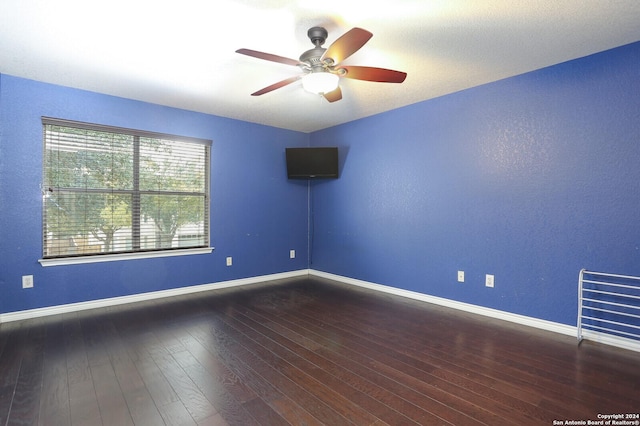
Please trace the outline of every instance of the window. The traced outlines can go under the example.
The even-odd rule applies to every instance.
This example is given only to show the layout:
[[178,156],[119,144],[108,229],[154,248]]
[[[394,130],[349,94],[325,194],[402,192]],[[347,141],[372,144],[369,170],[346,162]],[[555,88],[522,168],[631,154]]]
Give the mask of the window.
[[209,247],[209,169],[210,141],[74,122],[43,117],[44,160],[43,207],[43,260],[78,257],[92,257],[114,254],[149,252]]

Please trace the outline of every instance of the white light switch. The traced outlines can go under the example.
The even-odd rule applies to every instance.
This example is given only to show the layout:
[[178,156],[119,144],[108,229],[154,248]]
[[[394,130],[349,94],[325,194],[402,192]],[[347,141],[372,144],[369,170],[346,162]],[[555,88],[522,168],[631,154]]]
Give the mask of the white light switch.
[[226,266],[232,266],[232,257],[227,257],[226,260]]
[[296,254],[295,250],[290,250],[290,259],[294,259],[296,255]]

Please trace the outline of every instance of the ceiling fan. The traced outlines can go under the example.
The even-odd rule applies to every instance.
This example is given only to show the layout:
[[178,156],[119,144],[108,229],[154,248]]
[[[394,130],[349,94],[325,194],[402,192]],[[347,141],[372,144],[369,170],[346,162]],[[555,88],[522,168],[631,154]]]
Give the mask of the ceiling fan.
[[259,96],[295,82],[301,79],[304,88],[308,91],[322,95],[331,103],[342,99],[342,92],[338,84],[340,77],[366,81],[392,83],[402,83],[405,79],[407,74],[403,72],[382,68],[362,66],[340,65],[342,61],[349,57],[367,43],[373,34],[366,30],[357,27],[353,28],[339,38],[327,48],[322,47],[327,37],[328,33],[326,29],[321,27],[312,27],[306,33],[315,47],[303,53],[298,60],[288,58],[276,55],[248,49],[239,49],[235,52],[257,58],[299,67],[304,73],[283,80],[266,87],[251,94],[253,96]]

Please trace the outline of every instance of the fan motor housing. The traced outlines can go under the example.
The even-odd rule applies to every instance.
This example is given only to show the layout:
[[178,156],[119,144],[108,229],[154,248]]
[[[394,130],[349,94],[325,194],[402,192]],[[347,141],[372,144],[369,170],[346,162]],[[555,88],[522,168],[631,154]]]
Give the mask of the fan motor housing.
[[322,61],[320,60],[326,49],[321,47],[317,47],[304,52],[299,58],[300,61],[308,64],[313,67],[322,65]]

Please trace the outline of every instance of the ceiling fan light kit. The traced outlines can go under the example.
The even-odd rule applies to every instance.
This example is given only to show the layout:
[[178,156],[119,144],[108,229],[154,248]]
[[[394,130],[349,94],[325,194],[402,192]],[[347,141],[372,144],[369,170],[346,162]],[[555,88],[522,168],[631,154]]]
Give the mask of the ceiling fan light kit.
[[305,75],[302,79],[303,88],[307,91],[316,94],[321,94],[330,93],[338,87],[339,80],[339,76],[335,74],[327,72],[313,72]]
[[280,56],[248,49],[237,49],[237,53],[261,59],[299,67],[305,74],[294,76],[273,84],[253,93],[252,96],[259,96],[285,86],[301,79],[303,88],[309,92],[322,95],[328,102],[334,102],[342,99],[342,94],[339,84],[340,77],[374,82],[401,83],[406,79],[406,73],[382,68],[355,66],[340,66],[340,63],[364,46],[373,35],[369,31],[356,27],[341,36],[326,49],[322,47],[328,34],[325,28],[319,27],[312,27],[307,34],[315,48],[306,51],[296,60]]

